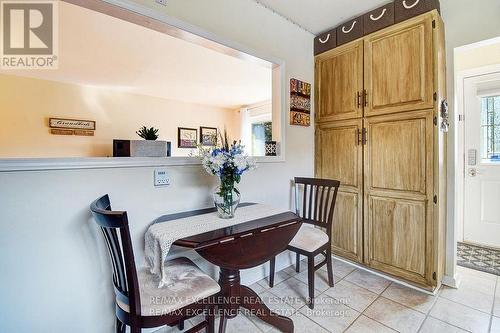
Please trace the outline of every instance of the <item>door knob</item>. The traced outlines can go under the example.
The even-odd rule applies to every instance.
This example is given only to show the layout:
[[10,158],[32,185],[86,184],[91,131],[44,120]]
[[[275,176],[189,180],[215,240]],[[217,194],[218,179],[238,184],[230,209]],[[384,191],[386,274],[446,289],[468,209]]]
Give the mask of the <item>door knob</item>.
[[475,177],[478,173],[476,169],[474,168],[470,168],[468,171],[469,176],[471,177]]

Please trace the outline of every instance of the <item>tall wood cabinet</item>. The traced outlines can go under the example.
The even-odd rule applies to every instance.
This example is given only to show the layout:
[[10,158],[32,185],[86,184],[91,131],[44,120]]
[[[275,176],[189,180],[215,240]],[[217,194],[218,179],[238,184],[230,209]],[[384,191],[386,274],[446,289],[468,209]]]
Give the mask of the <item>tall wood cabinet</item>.
[[317,56],[316,61],[316,102],[317,108],[315,168],[317,177],[338,179],[341,183],[334,219],[332,235],[333,252],[338,255],[430,289],[438,285],[444,270],[445,180],[445,133],[440,131],[440,105],[445,96],[444,39],[443,24],[436,10],[385,29]]

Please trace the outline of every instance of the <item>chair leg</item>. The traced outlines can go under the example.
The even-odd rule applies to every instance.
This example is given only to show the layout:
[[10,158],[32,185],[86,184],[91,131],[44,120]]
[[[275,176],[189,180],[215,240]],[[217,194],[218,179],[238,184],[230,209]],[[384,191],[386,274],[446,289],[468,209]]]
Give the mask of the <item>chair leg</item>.
[[300,254],[298,253],[296,253],[296,272],[299,273],[300,271]]
[[327,259],[326,257],[327,263],[328,281],[330,287],[334,287],[333,265],[332,260],[332,254],[331,247],[327,247],[329,248],[326,250]]
[[227,316],[226,318],[223,311],[220,316],[220,321],[219,328],[218,332],[221,333],[225,333],[226,329],[227,321]]
[[314,265],[314,256],[308,256],[308,284],[309,296],[308,305],[310,309],[314,309],[314,294],[315,296],[314,281],[315,272]]
[[136,326],[131,326],[130,329],[130,333],[141,333],[141,328]]
[[215,316],[215,311],[213,308],[209,308],[208,310],[208,314],[206,316],[207,325],[206,332],[209,333],[215,333],[215,319],[214,314]]
[[275,269],[275,265],[276,257],[272,257],[270,260],[270,271],[269,282],[269,286],[272,288],[274,285]]
[[116,317],[115,325],[116,333],[125,333],[125,330],[126,326],[117,318]]

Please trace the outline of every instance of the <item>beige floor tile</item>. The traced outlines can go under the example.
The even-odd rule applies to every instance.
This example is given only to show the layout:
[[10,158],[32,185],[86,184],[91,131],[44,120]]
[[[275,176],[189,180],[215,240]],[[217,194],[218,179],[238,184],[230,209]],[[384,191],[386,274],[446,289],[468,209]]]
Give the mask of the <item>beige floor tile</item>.
[[[315,272],[315,282],[314,280],[315,286],[315,290],[320,293],[325,291],[326,290],[330,287],[328,283],[328,276],[327,271],[321,270],[321,269]],[[308,284],[308,271],[306,270],[294,276],[296,278],[305,283]],[[339,282],[340,279],[338,277],[334,276],[334,281],[335,283]]]
[[325,294],[340,301],[341,303],[361,312],[365,310],[379,295],[368,290],[358,286],[345,280],[342,280],[333,287],[325,291]]
[[308,318],[325,328],[334,333],[340,333],[345,331],[350,325],[360,314],[360,313],[340,303],[336,300],[325,295],[316,298],[314,310],[309,309],[309,307],[305,306],[299,311]]
[[[272,294],[272,293],[268,291],[259,295],[264,303],[275,313],[282,316],[291,317],[298,311],[286,303],[279,297]],[[270,331],[273,327],[261,320],[253,313],[245,313],[244,311],[245,316],[251,320],[258,328],[264,332]]]
[[[283,271],[276,272],[275,275],[274,285],[276,286],[278,284],[286,280],[291,277],[290,275],[282,270]],[[257,288],[256,292],[259,293],[270,288],[269,283],[269,276],[267,276],[267,277],[257,282],[257,283],[262,288]]]
[[297,309],[305,305],[308,297],[308,286],[304,283],[294,277],[292,277],[270,289],[271,293],[281,298],[283,302],[288,304]]
[[291,265],[291,266],[286,267],[288,268],[283,269],[283,272],[287,273],[288,275],[293,276],[297,274],[296,272],[295,265]]
[[425,315],[419,312],[382,297],[380,297],[373,303],[372,303],[364,313],[367,316],[391,328],[403,333],[412,332],[417,332],[425,318]]
[[348,329],[345,333],[391,333],[395,331],[379,323],[363,315],[361,315]]
[[500,333],[500,317],[494,317],[496,316],[492,317],[491,328],[490,332],[493,333]]
[[459,288],[456,289],[445,287],[440,291],[440,297],[442,297],[473,308],[490,314],[493,305],[495,291],[496,279],[491,278],[490,274],[488,274],[481,272],[482,274],[468,272],[463,275]]
[[[177,326],[172,327],[166,326],[154,331],[153,333],[176,333],[185,332],[194,326],[194,325],[190,320],[186,320],[188,321],[185,321],[184,330],[182,330],[182,331],[177,328]],[[126,332],[129,332],[129,328],[128,326]],[[199,322],[204,321],[201,318]]]
[[489,315],[474,309],[470,308],[458,303],[439,297],[430,313],[430,316],[453,325],[472,332],[487,332],[490,319]]
[[270,289],[269,283],[267,277],[255,283],[258,284],[261,288],[262,289],[258,292],[254,289],[257,293],[259,293],[264,290]]
[[[311,333],[328,333],[330,332],[313,321],[309,319],[300,313],[298,313],[290,318],[294,321],[294,332],[300,333],[304,332]],[[268,332],[271,333],[280,333],[280,331],[275,328]]]
[[390,284],[390,281],[381,277],[361,269],[357,269],[345,277],[345,281],[346,280],[371,291],[378,294],[382,293]]
[[495,316],[500,317],[500,275],[497,279],[496,293],[495,296],[493,314]]
[[392,283],[382,294],[382,296],[399,303],[421,312],[425,313],[429,312],[436,299],[436,297],[396,283]]
[[[259,328],[248,318],[245,315],[241,314],[234,318],[227,320],[226,331],[227,332],[250,333],[254,333],[261,332]],[[218,330],[220,321],[218,317],[215,321],[216,332]]]
[[437,319],[431,317],[427,317],[419,332],[420,333],[457,333],[468,332],[444,322]]
[[483,278],[491,280],[495,280],[498,278],[495,275],[488,273],[460,266],[457,266],[457,273],[460,277],[462,282],[463,281],[469,277],[476,277]]
[[343,278],[345,277],[356,269],[356,267],[339,260],[335,259],[333,261],[333,267],[334,275],[340,277],[338,278]]
[[260,284],[260,280],[259,282],[254,283],[248,286],[250,288],[255,292],[258,294],[259,294],[269,289],[270,288],[265,288]]

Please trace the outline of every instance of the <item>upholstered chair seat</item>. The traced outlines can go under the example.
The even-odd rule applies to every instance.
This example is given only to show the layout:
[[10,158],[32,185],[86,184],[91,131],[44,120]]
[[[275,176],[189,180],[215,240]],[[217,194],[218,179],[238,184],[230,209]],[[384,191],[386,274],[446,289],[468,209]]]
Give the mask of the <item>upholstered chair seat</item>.
[[[327,265],[328,283],[330,287],[334,287],[331,241],[333,216],[338,191],[340,184],[338,180],[295,177],[295,186],[296,214],[301,217],[303,223],[296,235],[287,246],[287,250],[292,251],[296,253],[296,271],[300,272],[300,255],[307,256],[308,274],[308,287],[309,297],[307,301],[309,308],[313,309],[315,292],[314,283],[315,272],[323,266]],[[270,288],[274,286],[275,263],[276,257],[270,259],[270,275],[269,282]],[[315,257],[318,255],[324,255],[324,260],[315,265]]]
[[313,226],[307,224],[303,224],[299,230],[296,235],[292,240],[289,245],[302,250],[309,252],[313,252],[329,242],[329,238],[327,234],[322,230]]
[[[138,277],[140,289],[141,315],[146,316],[155,316],[168,314],[174,311],[194,303],[219,292],[220,290],[219,284],[201,270],[190,260],[186,258],[176,258],[165,263],[166,269],[165,268],[167,282],[163,287],[159,288],[160,278],[150,273],[148,269],[144,268],[138,271]],[[121,301],[117,298],[116,300],[119,307],[124,311],[129,312],[129,306]]]

